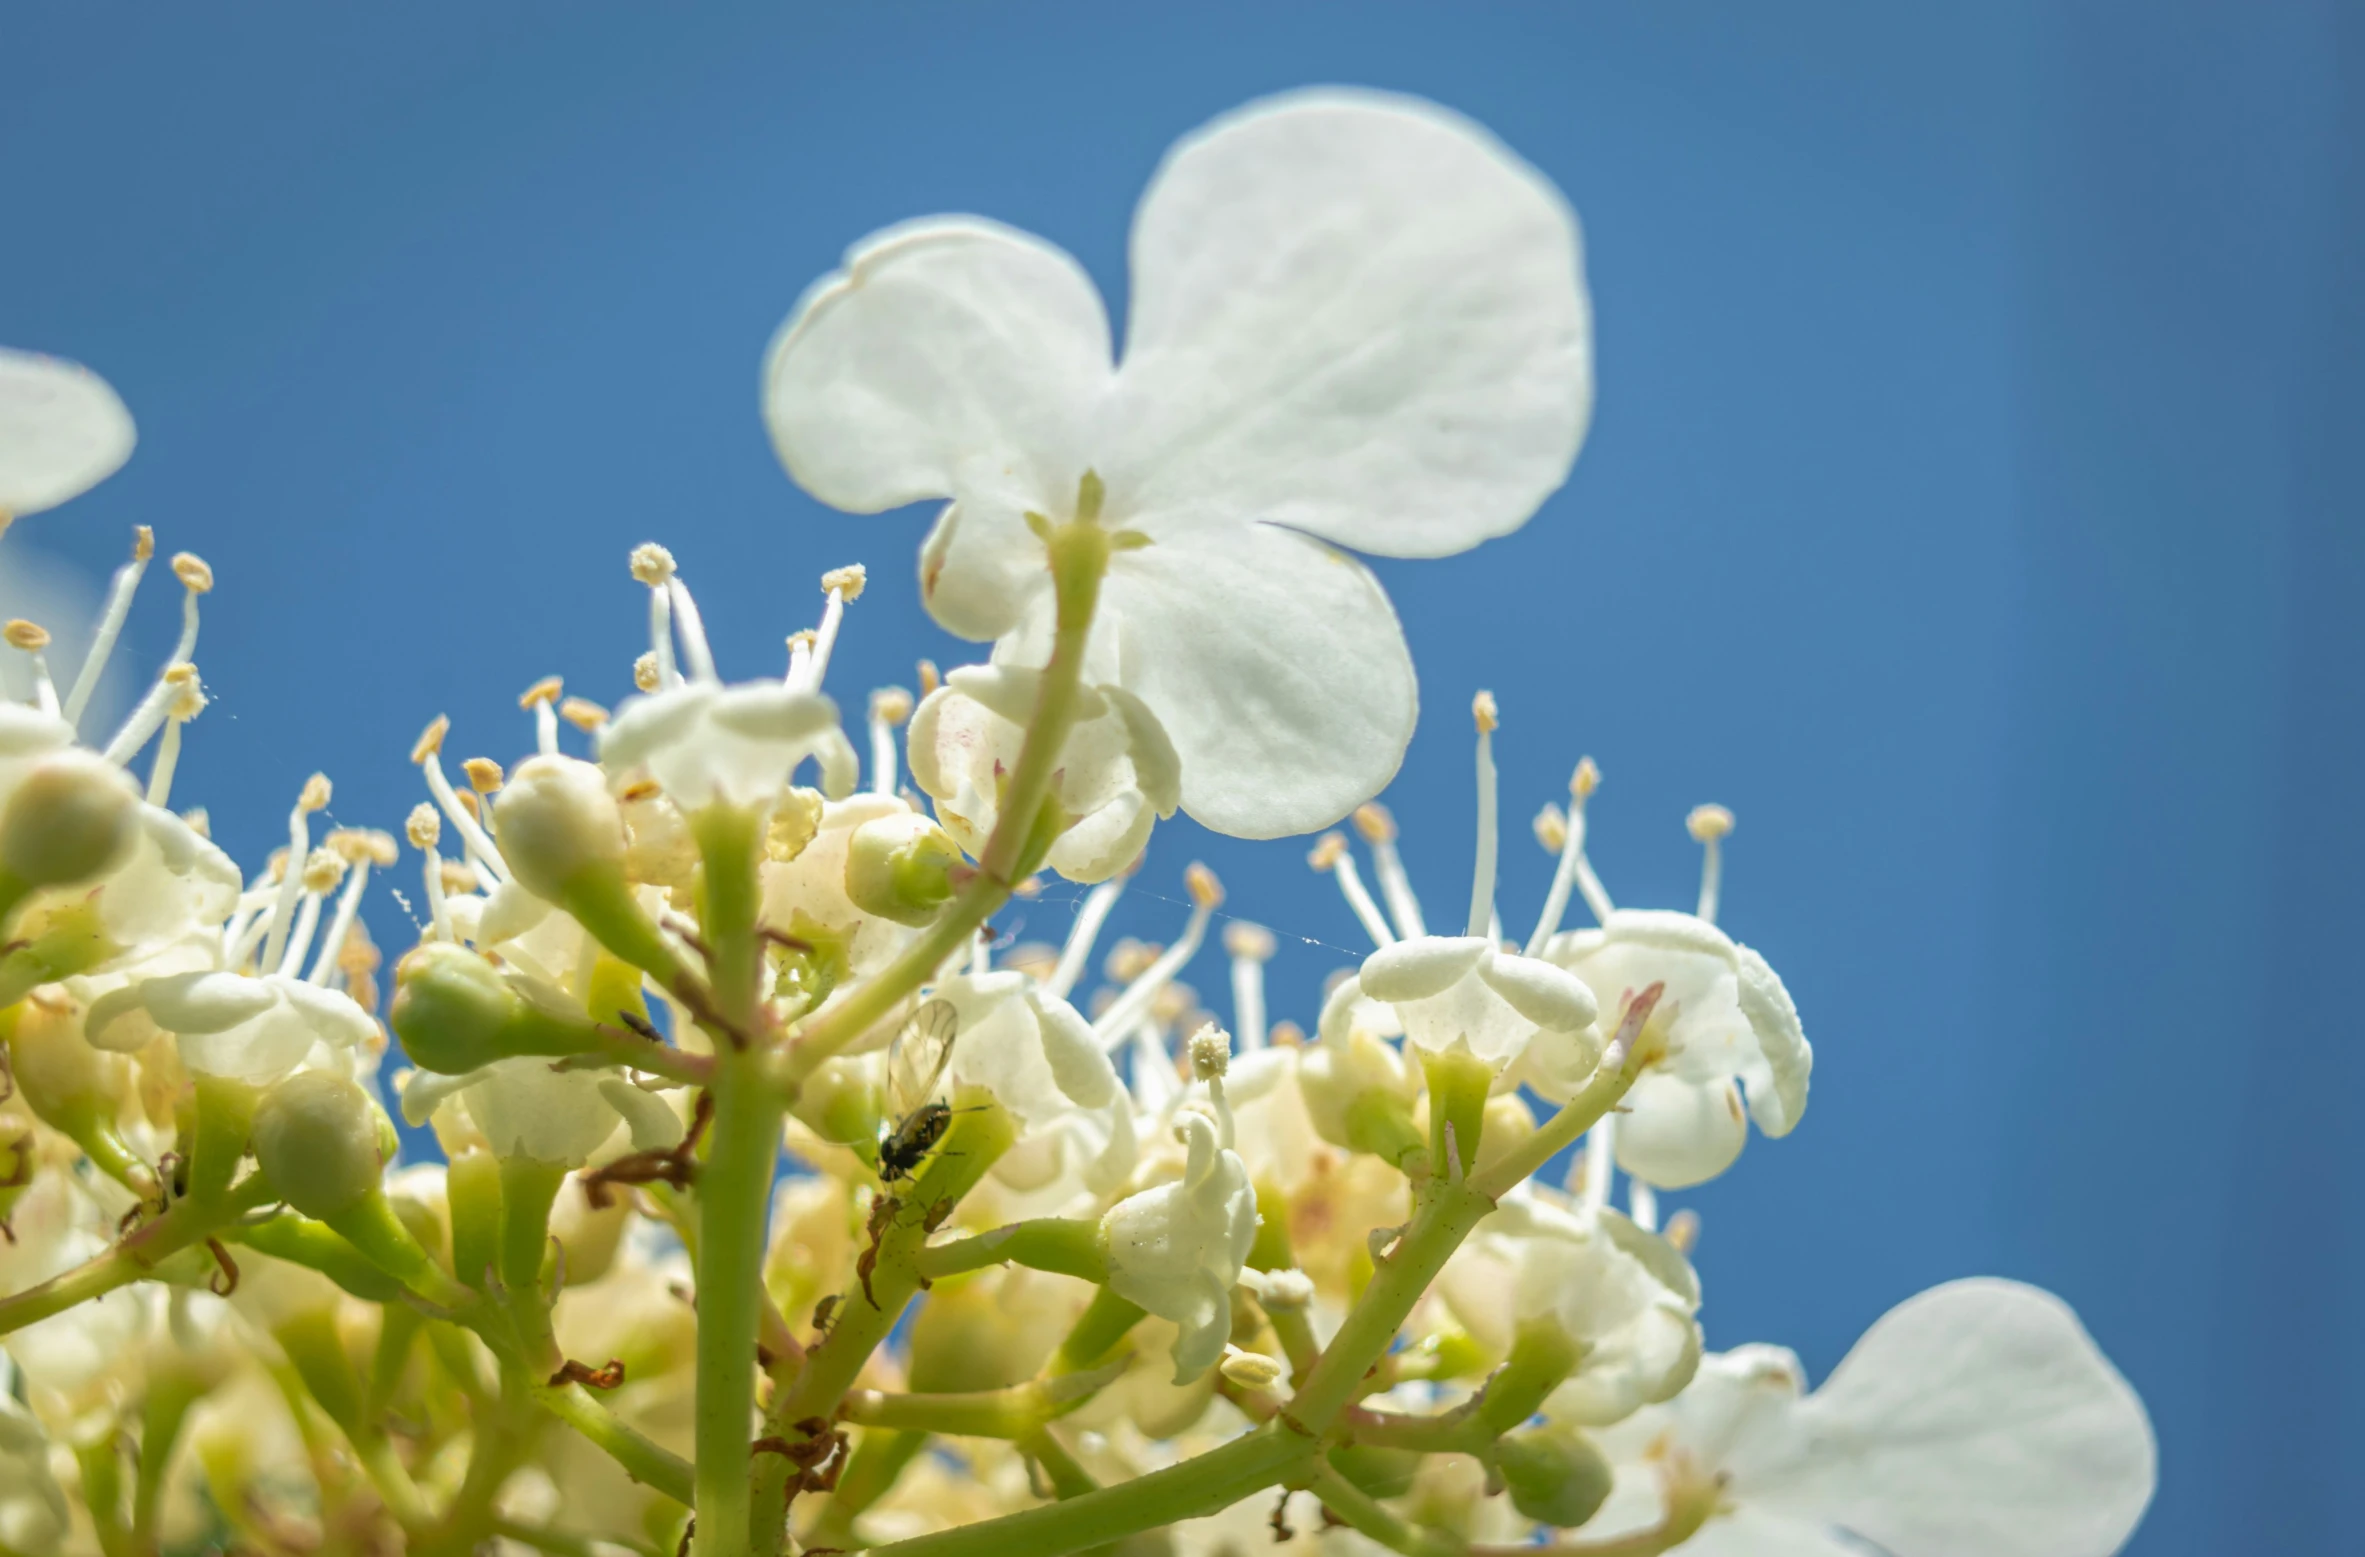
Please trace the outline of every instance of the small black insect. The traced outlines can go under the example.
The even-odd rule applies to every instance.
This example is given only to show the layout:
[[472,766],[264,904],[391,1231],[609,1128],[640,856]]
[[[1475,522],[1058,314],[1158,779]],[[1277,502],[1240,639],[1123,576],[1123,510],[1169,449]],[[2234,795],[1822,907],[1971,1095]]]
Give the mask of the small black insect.
[[938,998],[921,1006],[890,1046],[888,1062],[890,1105],[898,1117],[891,1127],[883,1126],[878,1147],[878,1174],[882,1185],[910,1179],[945,1135],[955,1111],[935,1095],[949,1064],[958,1027],[958,1014],[951,1002]]

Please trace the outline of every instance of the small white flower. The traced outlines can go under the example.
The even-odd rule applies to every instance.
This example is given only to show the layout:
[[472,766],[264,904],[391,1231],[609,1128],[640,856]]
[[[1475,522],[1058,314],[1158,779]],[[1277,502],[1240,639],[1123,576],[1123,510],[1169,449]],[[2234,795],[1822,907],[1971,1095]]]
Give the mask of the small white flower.
[[1022,973],[1007,971],[957,975],[933,985],[928,997],[947,1001],[958,1015],[957,1037],[950,1055],[947,1086],[983,1086],[1026,1127],[1038,1126],[1078,1109],[1107,1110],[1121,1089],[1114,1067],[1093,1034],[1090,1024],[1065,1000],[1046,994]]
[[768,805],[806,757],[821,757],[825,789],[842,795],[853,788],[852,751],[839,726],[836,705],[826,696],[778,682],[755,682],[726,686],[717,681],[696,679],[627,700],[601,734],[601,760],[613,776],[641,766],[685,812],[719,802],[736,806]]
[[1688,1455],[1702,1473],[1722,1475],[1724,1509],[1683,1548],[1716,1557],[1779,1551],[1797,1557],[1853,1557],[1869,1544],[1898,1557],[2105,1557],[2119,1550],[2138,1524],[2156,1485],[2156,1443],[2143,1405],[2063,1302],[2041,1290],[2001,1279],[1950,1282],[1909,1299],[1875,1323],[1817,1391],[1807,1395],[1798,1359],[1785,1348],[1755,1345],[1708,1357],[1684,1394],[1595,1436],[1620,1469],[1618,1490],[1586,1532],[1606,1542],[1657,1521],[1659,1466],[1672,1454]]
[[1460,1046],[1499,1071],[1517,1066],[1544,1090],[1563,1099],[1581,1085],[1599,1060],[1603,1045],[1593,993],[1579,978],[1543,960],[1506,952],[1484,937],[1421,936],[1380,949],[1365,961],[1358,973],[1333,990],[1321,1016],[1324,1043],[1344,1042],[1349,1018],[1358,1001],[1376,1001],[1391,1008],[1408,1044],[1436,1054]]
[[1185,1111],[1176,1120],[1188,1153],[1183,1177],[1121,1200],[1102,1220],[1102,1237],[1110,1264],[1109,1289],[1179,1327],[1173,1350],[1176,1384],[1200,1377],[1220,1359],[1231,1327],[1230,1291],[1239,1278],[1259,1225],[1254,1195],[1245,1166],[1233,1149],[1219,1145],[1216,1125],[1202,1114]]
[[74,362],[0,347],[0,516],[21,517],[57,506],[90,489],[120,468],[132,452],[136,435],[128,410],[103,378]]
[[[1180,764],[1162,726],[1141,699],[1114,685],[1081,689],[1076,720],[1060,757],[1052,792],[1073,822],[1051,847],[1045,864],[1069,879],[1088,884],[1108,879],[1140,857],[1155,821],[1172,815],[1180,803]],[[981,855],[999,817],[1000,789],[1018,760],[1041,681],[1041,671],[1006,665],[961,667],[917,707],[908,734],[908,759],[914,783],[936,801],[936,815],[948,833],[973,857]]]
[[[455,1098],[495,1156],[580,1168],[614,1134],[622,1117],[606,1083],[618,1079],[592,1070],[557,1070],[547,1058],[528,1056],[497,1061],[456,1077],[412,1071],[403,1084],[401,1102],[404,1119],[415,1127],[429,1122],[444,1101]],[[647,1129],[636,1108],[635,1130]]]
[[1551,942],[1546,955],[1584,980],[1606,1006],[1657,982],[1665,986],[1645,1035],[1664,1038],[1668,1056],[1647,1069],[1628,1096],[1614,1136],[1618,1163],[1637,1178],[1663,1188],[1682,1188],[1714,1178],[1733,1163],[1745,1143],[1750,1118],[1770,1138],[1788,1134],[1805,1108],[1813,1055],[1789,995],[1765,959],[1702,919],[1681,912],[1619,910],[1609,914],[1605,929],[1560,934]]
[[377,1034],[376,1022],[347,995],[283,973],[256,977],[223,971],[201,971],[149,978],[102,996],[89,1011],[86,1028],[94,1047],[116,1047],[109,1030],[122,1023],[134,1037],[146,1030],[134,1013],[142,1013],[156,1028],[176,1036],[183,1063],[195,1072],[260,1084],[276,1080],[303,1062],[316,1043],[335,1051],[367,1046]]
[[1267,99],[1214,121],[1170,151],[1135,215],[1128,337],[1119,366],[1099,295],[1075,260],[1043,241],[974,217],[929,218],[876,233],[806,295],[772,345],[765,405],[776,448],[793,477],[824,502],[854,513],[950,498],[922,554],[922,592],[935,618],[964,638],[1005,640],[996,659],[1041,665],[1048,646],[1049,576],[1025,515],[1070,518],[1088,470],[1105,483],[1102,522],[1152,543],[1115,556],[1102,595],[1090,681],[1120,684],[1148,705],[1182,757],[1181,808],[1218,831],[1257,838],[1307,831],[1334,821],[1393,775],[1415,723],[1416,687],[1400,627],[1371,572],[1331,545],[1408,558],[1450,555],[1518,528],[1567,476],[1591,410],[1590,327],[1573,216],[1551,184],[1476,125],[1418,99],[1329,88]]

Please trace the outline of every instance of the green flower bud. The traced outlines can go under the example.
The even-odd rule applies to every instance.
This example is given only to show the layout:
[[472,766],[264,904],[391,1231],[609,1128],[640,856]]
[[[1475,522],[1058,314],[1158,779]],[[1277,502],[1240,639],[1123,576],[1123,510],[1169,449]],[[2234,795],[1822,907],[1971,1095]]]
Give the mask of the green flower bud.
[[1573,1428],[1548,1425],[1509,1432],[1496,1443],[1494,1463],[1518,1512],[1541,1523],[1562,1529],[1581,1527],[1599,1510],[1612,1488],[1613,1472],[1605,1458],[1585,1435]]
[[100,875],[130,852],[138,827],[139,791],[122,769],[91,752],[73,748],[46,756],[22,775],[0,810],[0,913],[35,888],[84,882]]
[[856,828],[849,843],[844,881],[849,899],[862,911],[902,924],[917,926],[929,922],[953,893],[952,871],[963,861],[960,849],[944,831],[920,814],[907,811],[876,818]]
[[453,942],[426,942],[406,955],[398,966],[389,1021],[406,1054],[423,1070],[448,1075],[462,1075],[494,1060],[524,1055],[563,1057],[595,1048],[598,1034],[586,1015],[561,1011],[530,997],[482,955]]
[[585,876],[621,874],[627,839],[619,807],[609,792],[603,771],[592,763],[561,755],[540,755],[523,762],[499,794],[495,806],[500,850],[522,886],[539,897],[562,905]]
[[792,1109],[794,1116],[822,1140],[839,1145],[868,1145],[876,1143],[887,1103],[877,1068],[862,1056],[825,1061],[801,1086]]
[[1364,1446],[1348,1446],[1331,1451],[1329,1458],[1332,1467],[1359,1489],[1374,1497],[1396,1497],[1408,1491],[1421,1464],[1421,1455],[1409,1450]]
[[359,1084],[325,1071],[302,1071],[273,1086],[257,1108],[251,1136],[257,1161],[268,1182],[298,1213],[321,1220],[335,1218],[359,1205],[381,1186],[381,1114]]

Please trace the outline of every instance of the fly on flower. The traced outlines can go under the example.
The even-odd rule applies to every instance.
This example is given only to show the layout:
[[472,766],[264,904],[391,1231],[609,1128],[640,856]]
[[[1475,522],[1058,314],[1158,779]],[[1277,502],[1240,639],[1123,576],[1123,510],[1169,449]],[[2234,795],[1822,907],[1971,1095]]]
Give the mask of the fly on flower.
[[924,1003],[891,1044],[888,1061],[890,1106],[897,1123],[884,1130],[879,1145],[878,1173],[882,1184],[892,1184],[912,1176],[948,1130],[953,1109],[936,1095],[948,1069],[959,1028],[958,1012],[951,1002],[940,998]]

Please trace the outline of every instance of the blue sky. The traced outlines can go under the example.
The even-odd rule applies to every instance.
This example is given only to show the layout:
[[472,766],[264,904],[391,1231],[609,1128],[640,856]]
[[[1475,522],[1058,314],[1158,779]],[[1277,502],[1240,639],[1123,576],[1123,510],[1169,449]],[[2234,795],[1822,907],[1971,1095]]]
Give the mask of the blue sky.
[[[243,859],[260,857],[306,772],[331,773],[339,821],[395,827],[415,797],[408,743],[445,711],[459,752],[514,758],[531,742],[515,696],[545,673],[612,702],[645,629],[624,554],[661,538],[699,592],[727,674],[771,671],[836,563],[871,565],[831,680],[843,703],[959,650],[919,613],[910,564],[924,514],[848,520],[811,504],[777,470],[756,415],[759,353],[799,291],[862,233],[912,214],[969,209],[1042,233],[1078,255],[1121,308],[1127,215],[1161,149],[1207,116],[1267,90],[1332,79],[1424,92],[1487,123],[1564,187],[1584,217],[1599,325],[1600,412],[1574,480],[1522,533],[1446,563],[1384,564],[1432,709],[1394,793],[1415,879],[1446,904],[1468,890],[1470,691],[1499,696],[1506,815],[1520,825],[1589,751],[1604,767],[1594,856],[1621,902],[1683,904],[1697,867],[1681,818],[1704,799],[1734,808],[1725,921],[1783,970],[1821,1059],[1805,1124],[1698,1194],[1710,1342],[1787,1341],[1821,1374],[1882,1309],[1939,1279],[1993,1271],[2061,1290],[2152,1404],[2163,1439],[2163,1492],[2137,1553],[2334,1548],[2335,1488],[2363,1451],[2359,1172],[2339,1147],[2360,1079],[2350,949],[2360,928],[2359,509],[2359,36],[2340,7],[2276,6],[1491,5],[797,6],[13,7],[1,21],[0,342],[80,357],[111,377],[141,419],[142,447],[120,478],[7,538],[0,572],[62,566],[102,579],[137,522],[217,568],[201,662],[216,705],[192,731],[180,789]],[[1282,932],[1281,1005],[1301,1018],[1359,938],[1297,844],[1248,845],[1166,829],[1120,926],[1162,940],[1180,923],[1183,864],[1208,859],[1240,911]],[[1509,921],[1533,913],[1549,864],[1512,832],[1501,899]],[[170,643],[169,590],[156,589],[130,640],[147,665]],[[1027,910],[1026,933],[1056,937],[1069,909],[1058,891]]]

